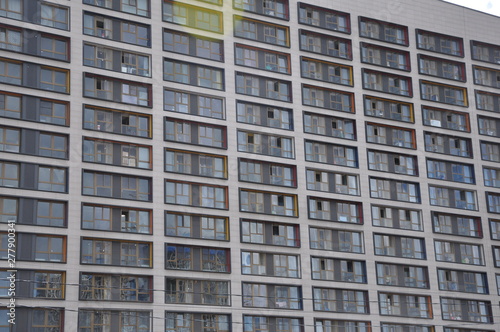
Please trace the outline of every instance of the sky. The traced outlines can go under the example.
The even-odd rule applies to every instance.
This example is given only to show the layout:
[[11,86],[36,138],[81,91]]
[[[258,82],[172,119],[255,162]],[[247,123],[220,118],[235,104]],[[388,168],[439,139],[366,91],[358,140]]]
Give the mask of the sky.
[[444,0],[446,1],[477,10],[485,12],[491,14],[495,15],[500,16],[500,0]]

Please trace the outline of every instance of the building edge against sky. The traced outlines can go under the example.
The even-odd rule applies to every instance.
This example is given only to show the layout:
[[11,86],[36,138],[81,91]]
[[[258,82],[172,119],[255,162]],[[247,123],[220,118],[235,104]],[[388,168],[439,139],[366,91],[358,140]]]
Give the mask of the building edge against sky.
[[[110,331],[227,332],[434,331],[439,332],[496,331],[500,321],[500,76],[500,18],[440,1],[379,1],[209,0],[203,1],[95,0],[48,1],[6,0],[0,3],[0,316],[0,331]],[[8,324],[10,274],[16,269],[16,325]],[[9,229],[15,229],[16,259],[11,267],[9,257]]]

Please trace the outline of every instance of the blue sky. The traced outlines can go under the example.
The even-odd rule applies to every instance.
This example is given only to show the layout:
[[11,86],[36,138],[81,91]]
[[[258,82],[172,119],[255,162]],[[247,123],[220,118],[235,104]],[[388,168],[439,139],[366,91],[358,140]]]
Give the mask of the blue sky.
[[463,6],[482,11],[491,14],[495,15],[500,16],[500,0],[444,0],[446,1],[454,3]]

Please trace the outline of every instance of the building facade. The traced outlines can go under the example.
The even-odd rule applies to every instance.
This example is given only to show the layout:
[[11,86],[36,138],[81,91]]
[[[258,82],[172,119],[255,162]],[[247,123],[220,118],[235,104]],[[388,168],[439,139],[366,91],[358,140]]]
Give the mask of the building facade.
[[499,18],[437,0],[410,1],[174,0],[0,0],[0,331],[169,332],[410,332],[492,332],[498,330],[500,315],[500,64]]

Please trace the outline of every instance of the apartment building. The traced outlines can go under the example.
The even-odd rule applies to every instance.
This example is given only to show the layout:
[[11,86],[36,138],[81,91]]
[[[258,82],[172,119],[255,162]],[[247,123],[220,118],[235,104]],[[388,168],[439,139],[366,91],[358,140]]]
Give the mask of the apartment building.
[[333,1],[329,0],[0,0],[0,331],[11,332],[258,332],[495,332],[500,324],[500,18],[436,0]]

